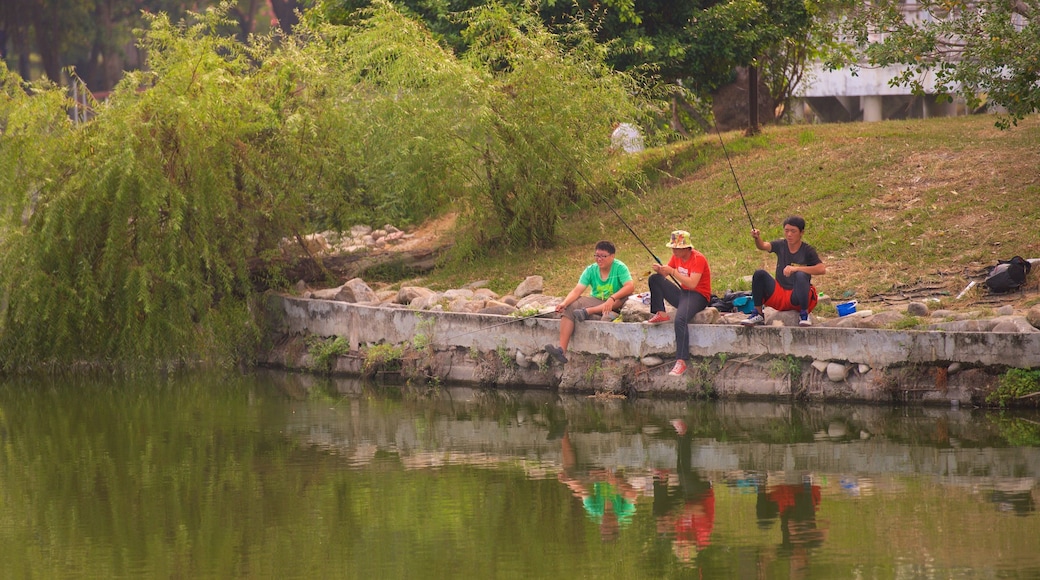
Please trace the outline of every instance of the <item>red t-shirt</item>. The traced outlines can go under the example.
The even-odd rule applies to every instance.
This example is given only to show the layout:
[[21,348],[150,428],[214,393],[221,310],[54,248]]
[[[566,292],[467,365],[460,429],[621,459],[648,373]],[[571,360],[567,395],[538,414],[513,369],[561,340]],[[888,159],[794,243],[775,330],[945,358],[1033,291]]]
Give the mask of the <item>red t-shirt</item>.
[[704,296],[710,303],[711,295],[711,277],[708,263],[704,255],[694,249],[691,249],[691,254],[687,260],[683,261],[673,254],[667,265],[669,267],[674,268],[680,273],[687,276],[700,273],[701,277],[695,288],[689,288],[681,284],[682,288],[686,290],[693,290]]

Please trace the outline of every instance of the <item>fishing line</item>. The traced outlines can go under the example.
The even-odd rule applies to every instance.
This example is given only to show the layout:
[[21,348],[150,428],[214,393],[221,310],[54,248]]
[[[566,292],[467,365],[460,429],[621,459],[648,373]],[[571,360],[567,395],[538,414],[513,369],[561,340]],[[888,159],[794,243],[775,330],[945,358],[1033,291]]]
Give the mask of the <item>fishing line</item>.
[[443,340],[447,342],[451,341],[459,337],[505,325],[514,323],[518,321],[531,319],[556,312],[554,308],[548,308],[537,311],[538,312],[524,316],[515,317],[511,320],[483,327],[448,337]]
[[753,231],[755,228],[743,194],[725,145],[720,132],[714,115],[712,115],[713,122],[728,164],[739,194],[752,229]]
[[[575,164],[571,163],[571,168],[583,179],[590,189],[600,201],[604,203],[632,235],[654,259],[658,264],[662,264],[662,262],[612,206]],[[550,142],[554,149],[563,157],[563,153],[559,149],[554,143]]]

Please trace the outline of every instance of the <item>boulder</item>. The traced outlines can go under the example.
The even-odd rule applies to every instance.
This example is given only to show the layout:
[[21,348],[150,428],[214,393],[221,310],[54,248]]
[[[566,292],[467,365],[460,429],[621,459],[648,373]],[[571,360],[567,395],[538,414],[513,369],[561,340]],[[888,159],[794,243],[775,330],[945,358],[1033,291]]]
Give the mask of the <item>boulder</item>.
[[416,299],[420,297],[427,297],[436,293],[433,291],[424,287],[410,286],[403,286],[398,292],[395,301],[399,304],[411,304]]
[[544,281],[542,276],[533,275],[535,276],[529,276],[514,290],[513,295],[520,299],[528,296],[532,294],[542,294],[544,287]]
[[379,299],[373,290],[360,278],[353,278],[340,287],[341,292],[337,300],[354,303],[378,303]]
[[914,301],[908,303],[906,311],[909,315],[921,317],[929,315],[929,309],[927,305],[922,302],[912,302]]
[[480,314],[510,315],[517,311],[517,310],[514,306],[501,302],[491,300],[487,300],[483,308],[477,312]]
[[1025,316],[1026,320],[1035,328],[1040,328],[1040,304],[1032,306],[1027,312]]

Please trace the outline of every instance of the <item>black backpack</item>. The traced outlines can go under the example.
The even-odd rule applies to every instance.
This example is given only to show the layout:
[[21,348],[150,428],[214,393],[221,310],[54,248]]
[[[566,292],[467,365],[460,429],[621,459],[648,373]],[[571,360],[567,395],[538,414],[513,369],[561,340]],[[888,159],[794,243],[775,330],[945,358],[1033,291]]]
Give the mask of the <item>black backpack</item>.
[[1024,282],[1031,268],[1031,263],[1019,256],[1015,256],[1007,261],[999,260],[997,265],[993,267],[985,280],[985,284],[991,293],[1004,293],[1019,288]]

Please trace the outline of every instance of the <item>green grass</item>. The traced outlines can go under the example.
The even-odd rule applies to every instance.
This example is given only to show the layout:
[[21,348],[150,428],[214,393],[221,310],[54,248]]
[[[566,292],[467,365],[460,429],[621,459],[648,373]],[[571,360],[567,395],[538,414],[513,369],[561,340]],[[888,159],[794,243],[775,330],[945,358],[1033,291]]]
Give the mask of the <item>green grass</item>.
[[[781,237],[781,221],[790,214],[801,214],[808,222],[804,240],[818,248],[829,272],[815,280],[821,292],[836,297],[856,296],[860,300],[903,284],[943,282],[953,296],[966,284],[965,274],[1014,255],[1040,258],[1040,116],[1027,117],[1014,129],[999,131],[991,115],[923,120],[769,127],[751,139],[735,131],[722,136],[753,222],[769,240]],[[774,258],[753,248],[748,218],[717,135],[711,134],[686,142],[653,149],[619,161],[641,168],[643,178],[610,202],[637,235],[664,262],[671,254],[664,245],[672,229],[688,229],[711,265],[715,293],[747,286],[740,279],[759,267],[773,268]],[[592,246],[599,239],[612,240],[637,279],[637,291],[644,291],[653,258],[605,205],[568,209],[555,249],[498,253],[480,261],[437,270],[421,281],[433,288],[456,287],[473,280],[488,279],[494,291],[507,294],[527,275],[543,275],[547,294],[563,296],[573,287],[582,268],[591,262]]]

